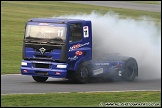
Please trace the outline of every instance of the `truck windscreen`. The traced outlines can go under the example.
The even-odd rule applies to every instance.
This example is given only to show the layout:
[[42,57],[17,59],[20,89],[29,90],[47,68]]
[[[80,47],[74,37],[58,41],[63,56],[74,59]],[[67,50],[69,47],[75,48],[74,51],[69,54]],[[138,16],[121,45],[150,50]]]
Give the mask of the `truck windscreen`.
[[30,22],[29,21],[26,27],[25,39],[26,38],[32,38],[47,39],[62,39],[64,42],[66,39],[66,24],[62,24],[46,23]]

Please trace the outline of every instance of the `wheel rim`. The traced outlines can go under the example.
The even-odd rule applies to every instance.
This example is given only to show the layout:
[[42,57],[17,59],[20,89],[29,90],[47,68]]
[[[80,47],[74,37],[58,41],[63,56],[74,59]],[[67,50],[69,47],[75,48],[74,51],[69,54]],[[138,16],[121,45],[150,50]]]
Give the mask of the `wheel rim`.
[[87,78],[88,70],[86,68],[82,68],[84,69],[81,69],[81,77],[85,78],[86,76]]
[[134,76],[135,71],[134,66],[130,66],[128,67],[127,68],[127,77],[130,78]]
[[124,70],[122,75],[124,80],[129,81],[133,81],[138,74],[138,67],[137,62],[133,59],[129,59],[128,61],[127,59],[125,66],[124,65]]
[[126,69],[127,70],[126,73],[127,71],[126,75],[128,79],[131,78],[133,78],[135,75],[136,69],[136,65],[135,61],[129,61]]

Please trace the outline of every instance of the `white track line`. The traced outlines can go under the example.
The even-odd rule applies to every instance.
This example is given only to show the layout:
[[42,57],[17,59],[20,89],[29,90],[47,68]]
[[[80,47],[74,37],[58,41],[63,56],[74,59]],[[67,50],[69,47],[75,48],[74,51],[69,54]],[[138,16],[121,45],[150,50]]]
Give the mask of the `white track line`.
[[[137,92],[141,91],[139,92],[143,91],[147,91],[145,92],[150,91],[162,91],[160,90],[124,90],[120,91],[96,91],[82,92],[75,92],[78,93],[100,93],[98,92],[102,93],[106,92],[104,93],[109,92]],[[6,95],[19,94],[42,94],[55,93],[74,93],[72,92],[50,92],[46,93],[15,93],[1,94],[2,95]]]
[[0,75],[3,76],[14,75],[22,75],[20,74],[2,74],[4,75]]

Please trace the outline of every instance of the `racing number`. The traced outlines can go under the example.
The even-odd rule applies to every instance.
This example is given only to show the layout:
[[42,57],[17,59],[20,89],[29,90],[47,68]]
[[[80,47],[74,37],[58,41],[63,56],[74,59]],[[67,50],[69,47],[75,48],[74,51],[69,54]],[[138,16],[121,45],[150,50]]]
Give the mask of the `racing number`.
[[58,30],[58,37],[62,37],[63,35],[63,30]]

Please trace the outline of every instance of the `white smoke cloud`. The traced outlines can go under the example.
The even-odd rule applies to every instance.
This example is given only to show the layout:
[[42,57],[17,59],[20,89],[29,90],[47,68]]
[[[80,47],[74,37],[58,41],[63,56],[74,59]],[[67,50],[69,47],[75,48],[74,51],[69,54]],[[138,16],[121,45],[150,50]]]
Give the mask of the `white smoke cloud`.
[[100,53],[119,53],[123,55],[134,57],[137,60],[139,68],[139,74],[138,79],[150,80],[151,79],[161,79],[161,30],[156,26],[154,22],[149,19],[145,17],[142,18],[142,20],[136,20],[131,18],[123,19],[119,18],[119,15],[115,13],[111,12],[109,12],[103,15],[100,14],[95,12],[90,13],[92,14],[73,15],[69,15],[59,16],[62,18],[83,19],[92,21],[92,26],[93,48],[99,50],[96,50]]

